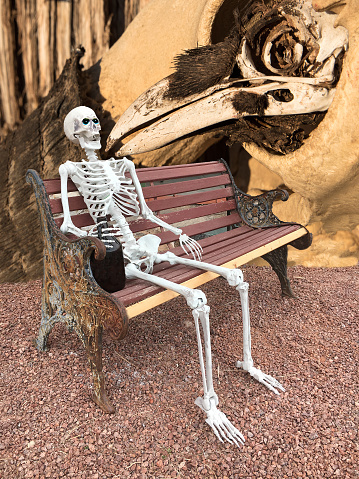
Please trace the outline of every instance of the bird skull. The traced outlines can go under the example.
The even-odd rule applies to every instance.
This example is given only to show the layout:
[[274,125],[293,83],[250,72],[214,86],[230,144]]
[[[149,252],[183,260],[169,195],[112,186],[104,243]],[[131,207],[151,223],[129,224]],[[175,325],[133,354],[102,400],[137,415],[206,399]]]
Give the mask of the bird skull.
[[100,133],[101,128],[99,120],[93,110],[85,106],[79,106],[70,111],[67,115],[64,121],[64,131],[68,139],[78,145],[85,149],[94,150],[101,150]]
[[[228,137],[234,142],[252,141],[262,146],[267,146],[266,134],[278,120],[270,120],[264,127],[257,122],[248,126],[242,119],[259,117],[272,119],[283,117],[281,124],[286,128],[286,116],[297,116],[297,120],[289,120],[294,125],[292,130],[273,140],[278,153],[293,151],[303,143],[300,137],[304,133],[300,126],[301,115],[316,115],[320,112],[326,112],[333,101],[341,57],[348,45],[348,31],[343,27],[335,27],[335,15],[314,11],[310,0],[283,0],[274,8],[259,13],[254,9],[248,10],[240,21],[237,29],[233,30],[223,43],[187,51],[175,59],[176,72],[153,86],[140,96],[123,114],[111,132],[107,144],[107,150],[115,149],[123,138],[133,131],[145,127],[142,131],[129,140],[120,150],[121,155],[144,153],[163,146],[196,131],[214,131]],[[224,58],[228,67],[221,67],[219,59]],[[256,15],[260,19],[255,26],[252,18]],[[288,145],[287,136],[294,139]],[[240,73],[233,76],[236,67]],[[226,48],[226,56],[221,53]]]

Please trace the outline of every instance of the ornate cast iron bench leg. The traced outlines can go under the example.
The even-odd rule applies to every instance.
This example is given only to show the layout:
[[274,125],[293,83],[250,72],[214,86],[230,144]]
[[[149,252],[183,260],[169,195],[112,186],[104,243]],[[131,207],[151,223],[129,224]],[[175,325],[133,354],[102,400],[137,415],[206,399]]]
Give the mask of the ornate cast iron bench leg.
[[289,279],[287,275],[287,261],[288,251],[287,244],[262,256],[270,265],[276,274],[279,279],[281,287],[282,296],[296,298],[291,288]]
[[[237,210],[243,222],[253,228],[269,228],[274,226],[289,225],[295,225],[298,223],[284,222],[275,216],[272,210],[274,201],[278,199],[285,201],[289,198],[288,192],[282,189],[272,190],[256,196],[252,196],[245,193],[238,188],[235,183],[231,172],[226,162],[221,160],[225,166],[231,179],[235,194]],[[262,256],[270,265],[278,276],[281,286],[282,296],[296,298],[291,289],[289,278],[287,275],[287,263],[288,249],[286,244]],[[308,232],[307,234],[293,241],[289,244],[300,250],[308,248],[311,244],[312,240],[312,235]]]
[[[287,263],[288,249],[287,244],[281,247],[276,249],[269,253],[262,256],[271,266],[277,275],[281,284],[282,296],[290,297],[294,298],[296,297],[292,292],[289,279],[287,275]],[[307,248],[311,245],[312,241],[312,236],[309,232],[308,234],[293,241],[289,244],[297,249],[302,250]]]
[[46,350],[48,337],[54,325],[58,322],[65,323],[70,331],[74,330],[80,338],[86,350],[93,377],[93,392],[92,397],[95,403],[101,407],[104,412],[111,413],[115,410],[108,398],[105,391],[104,375],[102,369],[102,338],[103,328],[107,329],[111,337],[116,340],[122,339],[126,336],[128,328],[128,320],[125,308],[119,301],[99,287],[92,275],[90,265],[90,257],[93,252],[96,259],[100,260],[105,257],[106,249],[103,243],[99,239],[87,237],[70,241],[58,228],[53,219],[44,186],[36,172],[29,170],[26,177],[27,182],[33,185],[39,210],[41,227],[44,243],[44,271],[42,297],[42,317],[38,336],[34,343],[39,351]]

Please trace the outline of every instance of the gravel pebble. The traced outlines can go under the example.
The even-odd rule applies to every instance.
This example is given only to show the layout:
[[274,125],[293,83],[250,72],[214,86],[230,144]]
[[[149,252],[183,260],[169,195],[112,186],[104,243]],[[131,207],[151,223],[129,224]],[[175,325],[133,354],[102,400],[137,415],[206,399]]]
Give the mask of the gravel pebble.
[[252,351],[255,365],[278,379],[287,390],[276,396],[234,365],[241,358],[242,338],[240,305],[236,294],[221,277],[203,286],[210,306],[214,379],[221,409],[246,437],[245,445],[239,449],[227,443],[221,445],[205,422],[203,413],[193,403],[202,391],[196,337],[189,309],[181,297],[133,319],[128,337],[119,344],[104,337],[104,364],[108,393],[116,408],[115,415],[106,415],[90,401],[91,377],[84,350],[78,338],[58,324],[50,335],[48,352],[39,353],[32,344],[40,322],[41,282],[0,285],[0,380],[0,478],[146,479],[185,478],[232,479],[273,478],[359,478],[359,387],[358,370],[359,348],[359,267],[336,269],[293,267],[288,272],[298,299],[281,298],[277,279],[269,268],[249,266],[244,269],[245,280],[250,284],[250,306],[252,325]]

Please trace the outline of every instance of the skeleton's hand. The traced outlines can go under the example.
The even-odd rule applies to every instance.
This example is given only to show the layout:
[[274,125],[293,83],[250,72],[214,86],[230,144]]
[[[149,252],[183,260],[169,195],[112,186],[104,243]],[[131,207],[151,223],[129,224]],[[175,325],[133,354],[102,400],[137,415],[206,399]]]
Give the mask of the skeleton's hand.
[[64,221],[61,226],[60,229],[64,234],[69,233],[73,234],[77,236],[82,237],[87,236],[87,233],[76,227],[72,222],[73,221]]
[[194,260],[201,261],[202,257],[202,248],[198,242],[187,235],[185,234],[181,234],[179,238],[179,241],[182,248],[185,252],[187,254],[192,253]]

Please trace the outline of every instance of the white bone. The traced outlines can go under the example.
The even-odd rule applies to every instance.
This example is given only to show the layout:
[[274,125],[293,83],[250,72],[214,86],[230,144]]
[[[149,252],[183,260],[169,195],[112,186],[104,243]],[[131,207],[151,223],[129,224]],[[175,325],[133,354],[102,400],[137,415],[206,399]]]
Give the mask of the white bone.
[[250,50],[247,44],[247,40],[245,38],[242,43],[242,47],[239,53],[236,58],[236,62],[243,76],[246,80],[249,79],[261,77],[265,80],[265,75],[260,73],[255,67],[251,54]]
[[[135,278],[145,280],[164,288],[173,290],[185,298],[189,307],[191,308],[195,323],[197,337],[200,367],[203,381],[204,396],[196,399],[195,404],[201,408],[207,415],[206,423],[211,427],[218,439],[223,443],[223,439],[238,446],[244,443],[244,436],[231,423],[225,415],[217,408],[218,402],[218,397],[214,390],[213,382],[212,363],[210,335],[209,314],[209,309],[205,295],[200,290],[193,290],[184,286],[176,284],[154,275],[150,275],[138,270],[134,264],[128,264],[125,269],[126,277],[130,279]],[[199,319],[201,324],[204,338],[204,358],[199,324]]]
[[[212,429],[217,437],[222,443],[224,439],[233,444],[239,446],[244,444],[244,438],[237,428],[235,428],[227,418],[224,413],[217,409],[218,402],[218,398],[214,390],[213,384],[212,365],[210,334],[209,315],[209,307],[206,305],[202,305],[192,310],[195,323],[198,345],[199,358],[203,381],[203,387],[204,393],[203,398],[200,397],[196,399],[195,404],[199,406],[207,415],[206,422]],[[201,324],[204,338],[205,362],[203,356],[203,351],[199,323],[199,319]]]
[[276,394],[279,395],[277,388],[284,392],[285,390],[281,384],[273,377],[264,373],[259,369],[255,368],[253,365],[253,360],[251,354],[251,342],[250,321],[248,301],[248,283],[240,283],[236,289],[239,291],[241,299],[243,324],[243,361],[237,361],[236,366],[248,372],[251,376]]
[[98,151],[101,148],[100,137],[99,133],[101,129],[99,120],[93,110],[84,106],[79,106],[69,112],[64,121],[64,131],[67,137],[73,142],[80,145],[83,148],[90,148]]

